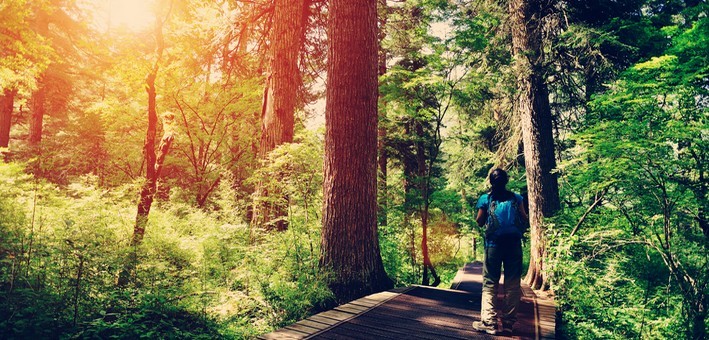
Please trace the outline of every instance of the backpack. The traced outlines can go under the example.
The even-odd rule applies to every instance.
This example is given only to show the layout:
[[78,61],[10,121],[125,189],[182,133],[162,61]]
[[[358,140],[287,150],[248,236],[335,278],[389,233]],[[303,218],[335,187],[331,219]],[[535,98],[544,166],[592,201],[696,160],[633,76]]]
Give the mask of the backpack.
[[[492,195],[488,195],[488,208],[487,212],[488,220],[485,227],[485,238],[488,239],[504,236],[517,236],[521,238],[529,227],[528,220],[524,219],[519,212],[520,206],[515,194],[511,200],[502,201],[492,200]],[[496,213],[499,208],[501,213],[502,213],[511,211],[513,216],[503,216],[502,222]]]

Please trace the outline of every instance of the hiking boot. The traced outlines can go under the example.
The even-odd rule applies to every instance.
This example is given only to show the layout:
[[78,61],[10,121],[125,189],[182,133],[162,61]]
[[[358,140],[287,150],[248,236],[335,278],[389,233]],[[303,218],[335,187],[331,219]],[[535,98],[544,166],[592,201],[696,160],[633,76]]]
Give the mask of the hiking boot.
[[493,335],[497,334],[497,330],[496,326],[492,325],[488,325],[482,322],[475,321],[472,326],[476,331],[480,332],[484,332],[488,334]]

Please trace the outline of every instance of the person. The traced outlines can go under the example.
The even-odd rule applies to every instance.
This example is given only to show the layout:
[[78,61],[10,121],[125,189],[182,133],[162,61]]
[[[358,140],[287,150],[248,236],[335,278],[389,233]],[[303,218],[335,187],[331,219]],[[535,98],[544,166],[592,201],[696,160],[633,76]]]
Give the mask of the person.
[[490,173],[489,178],[491,188],[490,192],[481,196],[476,204],[477,212],[476,222],[480,226],[485,225],[482,299],[481,304],[481,321],[473,321],[473,328],[478,331],[494,335],[499,333],[496,306],[496,294],[501,274],[501,267],[504,266],[504,306],[501,311],[502,327],[502,333],[512,333],[512,328],[516,320],[517,308],[522,294],[520,284],[522,269],[522,237],[525,230],[527,215],[524,208],[522,196],[507,190],[508,176],[504,170],[497,168]]

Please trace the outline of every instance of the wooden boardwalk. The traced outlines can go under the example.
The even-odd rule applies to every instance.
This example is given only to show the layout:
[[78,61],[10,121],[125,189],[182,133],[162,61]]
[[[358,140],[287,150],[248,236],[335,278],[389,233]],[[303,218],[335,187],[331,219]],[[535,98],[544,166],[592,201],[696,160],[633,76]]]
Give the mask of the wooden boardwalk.
[[374,294],[337,307],[329,311],[323,312],[271,333],[261,336],[260,339],[450,339],[555,339],[555,309],[553,301],[537,298],[531,289],[523,283],[523,295],[518,314],[519,319],[511,335],[493,336],[477,332],[472,327],[472,322],[480,319],[480,307],[482,279],[482,267],[480,263],[473,263],[467,265],[458,272],[451,289],[444,289],[421,286],[415,286]]

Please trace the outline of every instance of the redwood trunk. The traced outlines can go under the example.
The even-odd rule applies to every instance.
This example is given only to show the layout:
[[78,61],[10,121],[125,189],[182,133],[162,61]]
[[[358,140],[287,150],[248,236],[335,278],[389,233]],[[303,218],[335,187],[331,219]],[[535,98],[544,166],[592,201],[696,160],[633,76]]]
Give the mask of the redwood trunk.
[[333,274],[330,286],[338,301],[347,301],[389,288],[393,285],[384,271],[378,242],[376,188],[377,170],[377,106],[378,92],[377,69],[377,21],[376,0],[354,2],[346,0],[332,0],[329,7],[328,32],[328,70],[323,193],[324,197],[322,237],[321,246],[322,255],[320,264],[323,269]]
[[5,148],[9,146],[10,133],[12,116],[13,111],[14,107],[14,98],[18,90],[4,89],[2,96],[0,96],[0,148]]
[[531,244],[530,265],[526,279],[533,289],[546,288],[544,265],[546,254],[543,217],[552,216],[560,207],[557,177],[552,172],[556,167],[554,155],[554,142],[552,130],[552,117],[549,103],[548,92],[544,79],[541,49],[542,38],[541,34],[542,1],[538,0],[512,0],[509,5],[513,48],[517,78],[517,95],[516,108],[520,115],[523,138],[529,200]]
[[[300,87],[300,80],[298,64],[299,51],[304,38],[303,33],[305,4],[305,0],[275,0],[273,27],[271,33],[270,75],[268,75],[263,99],[261,135],[258,155],[261,160],[265,159],[268,153],[281,144],[292,142],[294,133],[294,114],[296,106],[297,91]],[[259,202],[258,198],[268,195],[282,195],[277,192],[266,193],[259,183],[256,192],[256,201],[253,212],[252,223],[265,226],[269,229],[285,230],[288,222],[281,218],[287,214],[287,207],[276,203],[269,205]],[[278,222],[271,223],[274,219]]]

